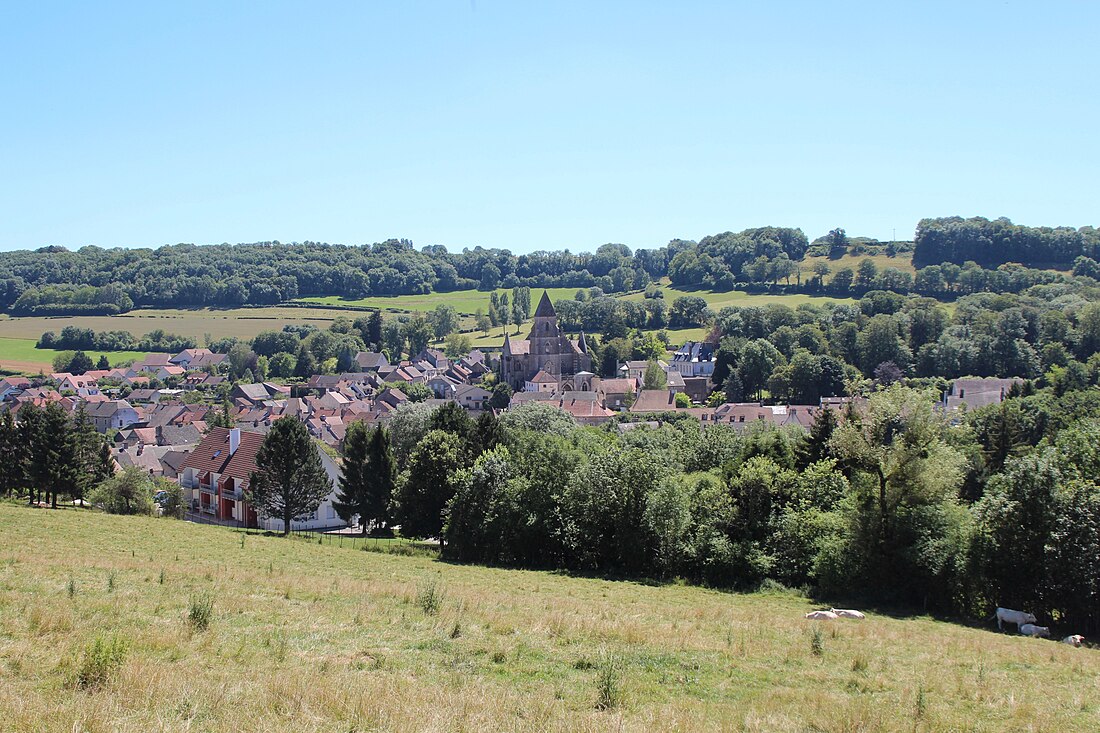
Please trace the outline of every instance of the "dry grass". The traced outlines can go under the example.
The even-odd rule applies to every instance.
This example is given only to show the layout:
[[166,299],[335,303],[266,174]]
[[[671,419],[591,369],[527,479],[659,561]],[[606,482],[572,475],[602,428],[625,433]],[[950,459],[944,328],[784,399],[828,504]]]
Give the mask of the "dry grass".
[[[1100,729],[1100,655],[1091,650],[971,629],[922,618],[902,620],[873,615],[866,620],[822,625],[824,655],[811,652],[812,624],[801,618],[809,602],[782,594],[733,595],[693,588],[573,578],[555,574],[461,566],[272,537],[250,537],[244,548],[231,530],[146,518],[119,518],[72,509],[49,512],[0,503],[0,728],[6,731],[482,731],[727,730],[750,731],[1034,730],[1089,731]],[[72,684],[86,651],[96,638],[117,639],[128,650],[119,668],[94,689]],[[205,633],[193,633],[188,618],[191,599],[206,592],[215,597],[216,611]],[[417,599],[433,577],[446,590],[437,613],[426,614]],[[609,685],[606,659],[618,665]],[[105,590],[110,573],[116,573],[113,593]]]

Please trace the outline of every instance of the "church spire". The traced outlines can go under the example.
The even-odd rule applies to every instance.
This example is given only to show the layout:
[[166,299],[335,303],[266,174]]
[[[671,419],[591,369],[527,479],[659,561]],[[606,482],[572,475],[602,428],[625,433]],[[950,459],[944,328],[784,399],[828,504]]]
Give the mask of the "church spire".
[[546,317],[556,317],[556,312],[548,296],[548,293],[545,288],[534,315],[535,318]]
[[579,351],[583,354],[587,354],[588,350],[585,335],[582,329],[578,337],[577,343]]

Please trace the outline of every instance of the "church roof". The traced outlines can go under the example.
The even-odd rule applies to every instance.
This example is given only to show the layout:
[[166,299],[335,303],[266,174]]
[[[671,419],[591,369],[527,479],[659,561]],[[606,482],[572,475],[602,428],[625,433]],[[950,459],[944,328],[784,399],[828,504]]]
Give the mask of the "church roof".
[[556,312],[549,298],[547,291],[544,290],[534,315],[535,318],[544,317],[556,317]]
[[530,341],[526,339],[515,339],[508,342],[509,352],[513,355],[523,355],[530,354]]
[[557,379],[550,375],[544,370],[540,370],[529,380],[533,383],[557,383]]

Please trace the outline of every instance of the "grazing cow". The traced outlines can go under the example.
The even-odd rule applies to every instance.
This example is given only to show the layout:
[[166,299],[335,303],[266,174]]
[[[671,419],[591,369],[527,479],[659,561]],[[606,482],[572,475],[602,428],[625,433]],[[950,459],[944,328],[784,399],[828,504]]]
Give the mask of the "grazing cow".
[[1081,647],[1084,637],[1081,635],[1073,635],[1065,637],[1062,641],[1062,643],[1071,645],[1075,647]]
[[839,617],[853,619],[865,619],[865,614],[856,610],[846,609],[836,609],[834,608],[830,610]]
[[1015,624],[1019,627],[1022,624],[1034,624],[1037,620],[1033,614],[999,607],[996,609],[995,616],[997,621],[998,629],[1003,631],[1003,622]]
[[818,610],[806,614],[805,618],[812,620],[828,620],[837,619],[838,615],[831,611]]
[[1030,623],[1026,623],[1019,626],[1019,633],[1025,635],[1032,637],[1050,638],[1050,631],[1049,627],[1043,627]]

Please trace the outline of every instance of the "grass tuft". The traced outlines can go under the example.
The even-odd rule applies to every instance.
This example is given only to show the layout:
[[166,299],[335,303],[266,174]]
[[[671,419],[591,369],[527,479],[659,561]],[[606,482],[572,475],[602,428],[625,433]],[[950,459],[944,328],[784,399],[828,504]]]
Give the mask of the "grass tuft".
[[115,677],[125,661],[128,651],[128,644],[123,640],[116,637],[108,639],[98,635],[89,645],[85,647],[81,663],[76,675],[76,684],[83,689],[97,689],[103,687]]
[[188,618],[188,623],[194,631],[204,631],[208,629],[213,619],[213,606],[214,602],[212,594],[207,592],[191,597]]
[[605,652],[600,658],[597,669],[596,688],[597,693],[595,707],[599,710],[611,710],[617,708],[622,704],[623,692],[623,664],[621,659],[613,653]]
[[76,591],[76,585],[75,580],[71,575],[67,584],[67,594],[70,599],[74,598]]
[[432,616],[438,613],[442,606],[445,594],[438,576],[432,575],[421,582],[418,589],[417,598],[417,603],[422,610],[427,615]]
[[811,633],[810,646],[812,654],[817,657],[822,657],[824,654],[824,636],[819,625],[815,625]]

